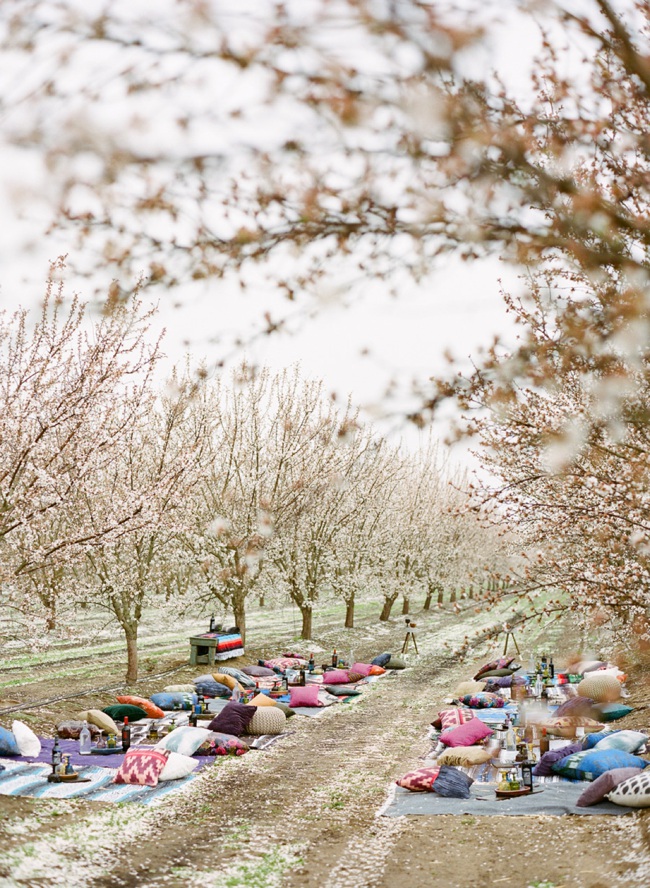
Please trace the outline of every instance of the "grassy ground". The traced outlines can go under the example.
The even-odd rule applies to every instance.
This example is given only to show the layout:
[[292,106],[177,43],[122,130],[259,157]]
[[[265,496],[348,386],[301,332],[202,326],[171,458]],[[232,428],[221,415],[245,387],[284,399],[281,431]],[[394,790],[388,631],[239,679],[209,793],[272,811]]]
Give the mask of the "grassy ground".
[[[172,794],[155,807],[77,802],[49,802],[0,796],[0,886],[164,886],[201,885],[216,888],[437,888],[499,888],[597,888],[650,885],[650,857],[645,813],[622,817],[464,817],[398,818],[376,817],[393,779],[416,765],[428,750],[427,729],[443,698],[503,643],[484,644],[467,663],[459,663],[450,653],[466,636],[507,616],[507,610],[490,614],[470,607],[459,616],[448,610],[417,615],[419,655],[409,654],[411,669],[375,683],[358,703],[333,706],[320,719],[293,718],[287,726],[292,733],[267,750],[216,762],[183,792]],[[29,656],[16,650],[0,667],[0,710],[50,700],[16,714],[0,713],[3,726],[17,716],[45,734],[51,734],[53,723],[91,706],[100,708],[115,700],[112,691],[82,692],[122,684],[123,656],[119,640],[89,636],[80,645]],[[245,663],[289,648],[330,654],[332,647],[365,660],[383,650],[399,651],[405,634],[401,618],[379,625],[376,604],[360,614],[356,630],[342,630],[339,610],[320,615],[314,643],[296,641],[297,625],[289,612],[253,613]],[[148,695],[169,683],[185,682],[206,669],[189,667],[187,637],[202,628],[202,622],[190,621],[144,634],[146,671],[134,690]],[[553,622],[516,633],[524,658],[542,650],[555,653],[556,665],[579,644],[570,627]],[[642,708],[650,695],[641,670],[631,670],[632,702]],[[627,717],[637,727],[645,723],[645,709]]]

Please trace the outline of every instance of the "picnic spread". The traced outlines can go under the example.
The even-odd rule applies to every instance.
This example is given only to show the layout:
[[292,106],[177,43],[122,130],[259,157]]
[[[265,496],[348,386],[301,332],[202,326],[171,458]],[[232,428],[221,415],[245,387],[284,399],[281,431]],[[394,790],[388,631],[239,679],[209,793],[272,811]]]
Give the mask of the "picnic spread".
[[286,727],[291,716],[317,718],[332,706],[359,701],[367,687],[386,673],[406,668],[404,661],[385,652],[369,663],[346,663],[334,652],[330,662],[318,667],[313,659],[290,652],[240,668],[215,665],[219,671],[201,674],[188,684],[167,685],[147,698],[129,694],[118,695],[110,706],[76,712],[58,724],[55,738],[38,737],[25,723],[14,719],[10,729],[0,726],[0,794],[44,798],[83,798],[95,801],[151,803],[193,782],[199,773],[222,756],[241,756],[253,750],[262,751],[294,732]]
[[625,686],[626,675],[613,663],[587,660],[569,662],[563,670],[557,670],[552,658],[543,655],[526,669],[505,655],[482,665],[471,678],[458,684],[432,722],[428,736],[433,745],[419,766],[396,780],[380,813],[386,816],[458,814],[547,815],[579,814],[620,815],[650,806],[650,772],[646,772],[650,740],[647,730],[625,730],[614,724],[634,710],[623,701],[630,695]]

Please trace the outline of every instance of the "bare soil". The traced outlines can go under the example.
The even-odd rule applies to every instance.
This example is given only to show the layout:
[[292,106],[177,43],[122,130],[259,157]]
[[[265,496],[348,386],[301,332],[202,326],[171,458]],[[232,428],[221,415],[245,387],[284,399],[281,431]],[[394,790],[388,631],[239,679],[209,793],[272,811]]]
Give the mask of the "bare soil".
[[[418,616],[420,652],[406,672],[386,676],[369,688],[358,703],[331,706],[320,719],[293,717],[288,723],[289,734],[266,750],[215,762],[185,791],[170,795],[159,806],[111,805],[80,801],[52,802],[0,796],[0,885],[159,886],[203,885],[218,888],[317,888],[499,888],[601,888],[650,885],[650,821],[644,811],[623,817],[385,817],[376,816],[395,777],[415,767],[431,747],[426,730],[445,696],[495,650],[484,646],[469,663],[457,663],[442,646],[445,638],[458,633],[458,616],[439,612]],[[118,667],[89,662],[77,677],[52,678],[45,669],[37,682],[15,687],[0,700],[0,709],[45,700],[122,682]],[[404,624],[398,618],[377,631],[369,624],[349,634],[329,627],[318,640],[326,651],[334,644],[345,650],[352,635],[357,659],[367,659],[383,650],[400,651]],[[54,723],[84,708],[105,706],[114,701],[113,692],[101,692],[2,715],[4,726],[17,716],[48,736]],[[627,663],[631,701],[638,709],[618,725],[646,728],[650,689],[643,666]],[[156,673],[176,669],[172,676],[145,679],[133,690],[147,695],[169,683],[187,681],[208,668],[189,668],[183,650],[156,665]],[[292,643],[275,637],[232,665],[279,653]],[[557,664],[575,641],[569,632],[551,639]],[[521,638],[522,653],[538,648],[544,630],[529,630]],[[476,628],[481,617],[465,617]]]

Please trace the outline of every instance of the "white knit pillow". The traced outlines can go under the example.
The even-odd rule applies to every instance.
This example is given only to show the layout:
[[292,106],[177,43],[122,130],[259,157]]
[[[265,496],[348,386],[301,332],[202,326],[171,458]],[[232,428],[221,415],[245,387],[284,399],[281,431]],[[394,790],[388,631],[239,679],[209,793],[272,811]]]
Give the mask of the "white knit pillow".
[[578,685],[578,695],[590,698],[598,703],[613,702],[619,699],[621,694],[621,685],[617,678],[609,674],[601,674],[597,672],[587,676]]

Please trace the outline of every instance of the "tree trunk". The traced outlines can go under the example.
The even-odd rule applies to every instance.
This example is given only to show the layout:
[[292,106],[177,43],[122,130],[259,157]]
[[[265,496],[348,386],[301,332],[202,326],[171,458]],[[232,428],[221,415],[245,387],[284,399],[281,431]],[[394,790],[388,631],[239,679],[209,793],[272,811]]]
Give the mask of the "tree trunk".
[[380,615],[379,620],[384,622],[389,620],[391,612],[393,605],[397,598],[397,595],[389,598],[385,598],[382,610]]
[[126,638],[127,652],[127,663],[126,682],[130,684],[138,680],[138,655],[137,640],[138,626],[128,626],[124,630]]
[[424,610],[426,611],[430,610],[431,605],[432,601],[433,594],[430,590],[427,594],[423,607]]
[[456,602],[456,591],[455,589],[451,591],[449,600],[451,604],[452,603]]
[[307,640],[312,638],[312,617],[313,613],[312,608],[304,606],[300,608],[302,616],[302,621],[301,638]]
[[405,596],[403,599],[403,603],[402,612],[403,615],[408,615],[410,612],[410,604],[409,600],[410,599]]
[[439,604],[443,604],[444,596],[444,591],[442,587],[440,587],[438,591],[438,595],[437,602]]
[[233,603],[233,612],[235,623],[241,635],[243,644],[245,644],[246,636],[246,625],[245,602],[244,600],[235,600]]
[[347,601],[346,605],[345,628],[354,628],[354,619],[355,601],[353,597],[351,600]]
[[259,605],[260,607],[264,607],[265,605],[265,598],[264,594],[260,594],[259,599]]

